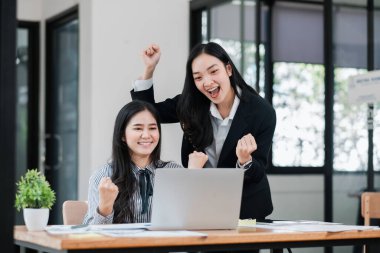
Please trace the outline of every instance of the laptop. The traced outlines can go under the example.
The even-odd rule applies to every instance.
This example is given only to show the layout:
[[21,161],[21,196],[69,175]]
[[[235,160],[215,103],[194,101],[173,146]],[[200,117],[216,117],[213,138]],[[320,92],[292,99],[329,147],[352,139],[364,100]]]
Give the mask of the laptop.
[[156,169],[152,203],[152,215],[149,230],[193,230],[226,229],[234,229],[238,226],[243,184],[244,170],[237,169],[215,168],[210,168],[206,169]]

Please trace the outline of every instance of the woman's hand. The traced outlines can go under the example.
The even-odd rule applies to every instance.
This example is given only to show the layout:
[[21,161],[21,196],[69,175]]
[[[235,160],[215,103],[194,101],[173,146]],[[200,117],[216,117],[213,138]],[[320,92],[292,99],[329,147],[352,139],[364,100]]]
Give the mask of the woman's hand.
[[238,141],[236,149],[236,154],[238,158],[238,161],[241,165],[246,163],[247,162],[252,159],[252,158],[251,154],[255,151],[257,150],[257,145],[255,139],[252,135],[253,134],[248,134],[244,136]]
[[152,44],[147,47],[147,48],[143,50],[142,54],[142,58],[145,66],[145,70],[142,79],[145,80],[152,78],[153,74],[154,71],[160,59],[161,53],[160,47],[156,44]]
[[99,196],[99,213],[103,216],[107,216],[112,213],[113,209],[113,206],[118,194],[119,193],[118,188],[112,181],[109,177],[103,177],[100,181],[99,186],[98,184]]
[[205,153],[201,152],[200,152],[195,151],[190,154],[189,153],[189,157],[188,168],[195,168],[200,169],[204,166],[208,159],[208,157]]

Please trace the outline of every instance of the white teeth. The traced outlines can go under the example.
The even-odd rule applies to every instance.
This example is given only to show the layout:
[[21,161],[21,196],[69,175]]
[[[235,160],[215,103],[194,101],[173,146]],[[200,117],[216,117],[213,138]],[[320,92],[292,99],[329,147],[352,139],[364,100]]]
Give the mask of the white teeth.
[[216,90],[218,87],[214,87],[214,88],[208,90],[209,93],[210,91],[210,93]]
[[211,97],[215,98],[217,95],[220,89],[220,88],[221,87],[217,86],[213,88],[209,90],[208,89],[208,93],[209,93]]

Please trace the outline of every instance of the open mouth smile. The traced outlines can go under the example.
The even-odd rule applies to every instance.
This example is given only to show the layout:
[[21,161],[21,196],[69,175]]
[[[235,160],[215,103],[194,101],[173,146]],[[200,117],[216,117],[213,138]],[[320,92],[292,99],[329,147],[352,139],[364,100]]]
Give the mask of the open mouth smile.
[[218,96],[220,89],[220,88],[221,87],[217,86],[215,87],[214,87],[206,91],[210,94],[210,95],[212,98],[216,98]]

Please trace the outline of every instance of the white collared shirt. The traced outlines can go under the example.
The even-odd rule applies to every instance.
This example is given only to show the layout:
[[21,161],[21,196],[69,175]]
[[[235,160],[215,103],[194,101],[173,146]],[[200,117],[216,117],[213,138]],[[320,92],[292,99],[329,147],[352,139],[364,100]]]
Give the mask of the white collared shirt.
[[205,167],[209,167],[216,168],[217,166],[220,155],[222,148],[231,126],[234,117],[236,113],[238,107],[240,103],[240,99],[235,95],[234,101],[229,114],[224,120],[218,110],[215,104],[211,102],[210,105],[210,116],[213,129],[213,140],[212,144],[205,149],[205,151],[208,156],[208,160]]

